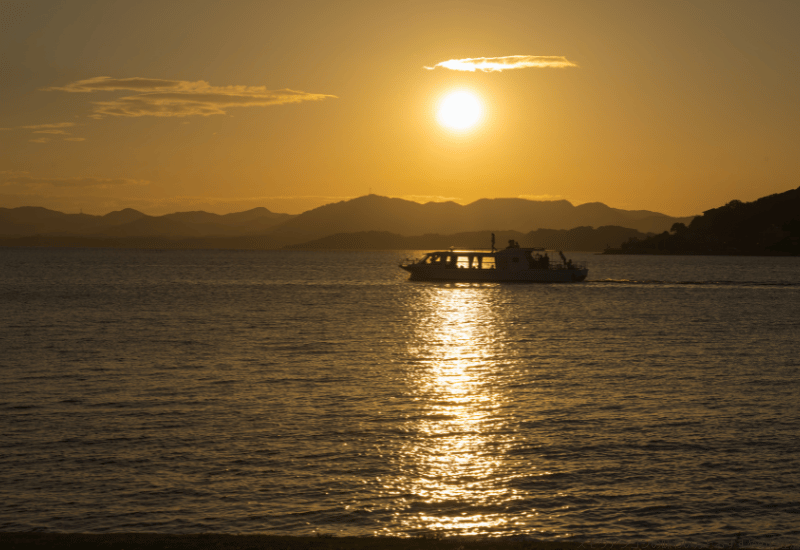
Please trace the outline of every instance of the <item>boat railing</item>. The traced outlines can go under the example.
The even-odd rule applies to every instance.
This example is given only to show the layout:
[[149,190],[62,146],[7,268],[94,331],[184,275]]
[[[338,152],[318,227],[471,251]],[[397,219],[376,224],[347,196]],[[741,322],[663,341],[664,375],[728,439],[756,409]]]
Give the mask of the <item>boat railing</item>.
[[[540,266],[540,269],[558,270],[579,269],[577,270],[587,269],[587,262],[556,262],[550,261],[546,268]],[[436,262],[430,265],[444,265],[445,267],[456,268],[479,269],[496,269],[495,263],[485,264],[481,268],[477,263],[470,267],[452,262],[443,263]],[[420,258],[405,258],[400,262],[400,266],[405,266],[423,263],[426,257]]]

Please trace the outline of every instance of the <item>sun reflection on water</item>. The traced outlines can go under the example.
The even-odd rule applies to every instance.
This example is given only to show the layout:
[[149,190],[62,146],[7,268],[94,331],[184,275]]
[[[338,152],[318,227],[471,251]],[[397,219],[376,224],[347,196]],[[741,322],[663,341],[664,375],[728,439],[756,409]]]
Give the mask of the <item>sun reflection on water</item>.
[[409,436],[396,465],[401,473],[386,489],[397,495],[403,496],[407,508],[395,514],[394,534],[410,534],[428,531],[444,531],[462,534],[484,534],[508,527],[523,519],[507,512],[508,503],[524,497],[509,483],[517,475],[503,455],[514,443],[508,413],[504,412],[503,373],[499,358],[509,356],[501,350],[508,339],[491,303],[486,299],[487,287],[449,286],[431,287],[425,313],[415,327],[415,338],[408,343],[408,353],[417,360],[407,370],[407,385],[417,405],[406,426]]

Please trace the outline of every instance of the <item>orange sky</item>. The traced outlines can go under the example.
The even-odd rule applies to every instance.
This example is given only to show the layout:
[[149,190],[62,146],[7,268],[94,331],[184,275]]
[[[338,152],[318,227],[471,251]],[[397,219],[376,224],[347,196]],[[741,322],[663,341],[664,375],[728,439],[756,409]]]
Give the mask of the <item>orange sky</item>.
[[[130,206],[152,215],[193,209],[224,213],[263,206],[273,211],[295,213],[323,204],[372,193],[415,200],[454,200],[465,204],[483,197],[519,197],[605,203],[617,208],[654,210],[677,216],[692,215],[735,199],[748,200],[797,187],[800,161],[800,7],[799,2],[674,1],[586,2],[578,1],[406,2],[122,1],[18,2],[0,2],[0,206],[36,205],[64,211],[100,214]],[[479,125],[459,135],[436,121],[436,103],[452,89],[469,89],[481,99],[485,113]],[[476,71],[453,70],[465,64],[447,61],[486,58]]]

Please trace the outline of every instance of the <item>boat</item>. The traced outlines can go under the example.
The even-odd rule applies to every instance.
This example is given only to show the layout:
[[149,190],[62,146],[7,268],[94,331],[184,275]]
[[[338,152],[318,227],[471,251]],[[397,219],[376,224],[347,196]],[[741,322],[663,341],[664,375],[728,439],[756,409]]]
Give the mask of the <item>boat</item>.
[[451,250],[430,252],[420,259],[406,259],[398,266],[410,273],[410,280],[421,281],[480,282],[537,282],[548,283],[584,281],[589,273],[585,264],[573,262],[565,257],[563,252],[559,251],[560,261],[552,260],[544,248],[521,248],[516,241],[510,240],[507,248],[499,250],[494,249],[494,234],[491,249],[475,250]]

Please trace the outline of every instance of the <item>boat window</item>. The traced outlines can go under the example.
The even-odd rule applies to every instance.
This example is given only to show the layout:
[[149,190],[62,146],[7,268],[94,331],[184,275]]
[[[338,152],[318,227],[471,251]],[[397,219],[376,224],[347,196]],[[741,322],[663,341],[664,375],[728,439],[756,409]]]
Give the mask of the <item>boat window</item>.
[[465,268],[465,269],[470,267],[469,262],[469,257],[467,256],[458,256],[457,259],[457,267],[460,268]]
[[482,260],[480,265],[482,269],[491,269],[495,268],[495,258],[490,256],[483,256]]

